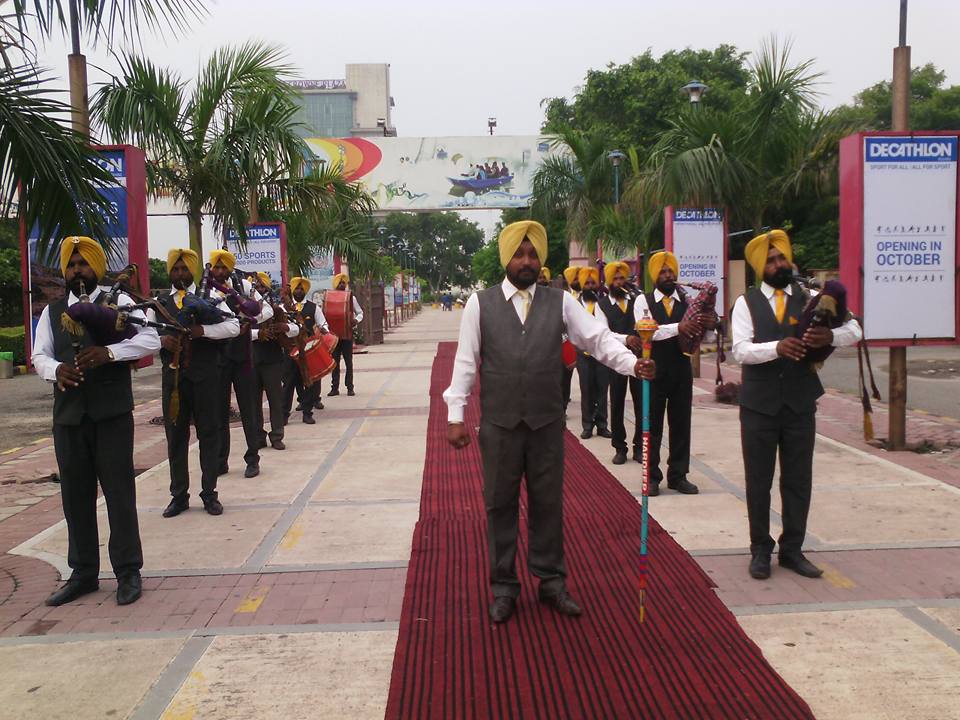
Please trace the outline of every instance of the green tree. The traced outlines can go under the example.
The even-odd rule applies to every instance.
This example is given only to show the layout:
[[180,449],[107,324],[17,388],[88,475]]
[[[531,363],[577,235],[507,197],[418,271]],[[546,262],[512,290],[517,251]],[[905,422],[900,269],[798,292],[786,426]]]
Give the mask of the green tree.
[[148,187],[154,195],[169,193],[186,207],[191,248],[200,252],[203,214],[212,213],[217,224],[235,227],[242,233],[250,217],[250,198],[258,203],[260,193],[275,194],[263,184],[285,179],[306,152],[306,147],[296,134],[292,111],[296,91],[285,81],[292,76],[293,68],[285,62],[284,53],[277,47],[252,42],[215,51],[191,86],[171,71],[156,67],[150,60],[134,55],[123,56],[121,74],[98,90],[90,113],[101,122],[115,141],[132,143],[144,149],[148,157]]

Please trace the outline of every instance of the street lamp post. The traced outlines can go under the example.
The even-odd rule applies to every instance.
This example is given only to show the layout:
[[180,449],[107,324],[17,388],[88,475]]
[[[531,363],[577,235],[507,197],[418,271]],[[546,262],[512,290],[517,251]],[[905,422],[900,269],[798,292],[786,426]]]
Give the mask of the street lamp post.
[[[614,204],[619,207],[620,197],[620,165],[624,158],[626,158],[626,154],[616,148],[608,153],[607,158],[612,163],[614,174]],[[597,260],[600,264],[603,260],[602,243],[602,238],[598,238],[597,245]]]
[[491,136],[494,134],[494,130],[497,126],[497,119],[494,117],[488,117],[488,121],[487,121],[489,133]]
[[691,104],[695,109],[699,107],[702,97],[708,90],[710,87],[698,80],[692,80],[680,89],[687,94]]

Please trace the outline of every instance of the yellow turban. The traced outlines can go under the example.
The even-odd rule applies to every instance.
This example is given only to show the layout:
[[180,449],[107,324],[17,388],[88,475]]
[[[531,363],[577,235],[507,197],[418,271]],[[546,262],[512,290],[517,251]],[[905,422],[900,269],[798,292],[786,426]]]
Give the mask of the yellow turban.
[[302,277],[293,277],[290,282],[291,291],[294,292],[300,287],[303,286],[304,293],[309,292],[311,287],[311,283],[308,278]]
[[349,283],[349,276],[345,273],[338,273],[333,276],[332,283],[332,289],[336,290],[342,280],[343,281]]
[[549,281],[551,280],[551,273],[548,267],[544,266],[542,266],[541,271],[541,275],[545,276],[546,280]]
[[60,262],[61,273],[64,273],[73,254],[78,251],[93,270],[98,281],[105,275],[107,262],[105,252],[99,243],[91,238],[83,236],[71,236],[63,239],[61,247]]
[[605,281],[608,286],[613,282],[615,275],[619,272],[623,274],[626,278],[630,276],[630,267],[625,261],[614,261],[606,264],[604,268]]
[[599,283],[600,277],[599,271],[597,268],[589,267],[581,267],[578,271],[578,279],[579,283],[582,288],[591,276],[595,281]]
[[746,260],[753,270],[758,279],[762,279],[769,252],[770,246],[774,247],[782,252],[788,262],[793,262],[792,247],[788,236],[782,229],[774,229],[752,239],[745,247],[744,254]]
[[524,239],[529,239],[536,251],[541,264],[545,262],[547,255],[547,234],[545,228],[539,223],[530,219],[509,224],[501,232],[498,240],[501,265],[505,268],[514,255]]
[[665,265],[672,270],[675,276],[679,277],[679,266],[678,261],[675,255],[668,251],[660,251],[651,256],[648,265],[648,272],[654,283],[656,283],[660,273]]
[[216,266],[221,260],[224,266],[231,272],[234,270],[236,263],[236,258],[230,251],[219,249],[211,252],[209,261],[212,266]]
[[267,287],[272,287],[272,281],[269,274],[263,271],[259,271],[256,273],[259,281]]
[[191,273],[195,282],[199,281],[201,277],[200,268],[200,261],[197,253],[190,249],[180,248],[175,248],[169,251],[167,261],[167,271],[169,273],[177,262],[182,259],[184,263]]
[[568,285],[572,285],[578,279],[578,275],[580,268],[576,266],[570,266],[563,271],[563,275]]

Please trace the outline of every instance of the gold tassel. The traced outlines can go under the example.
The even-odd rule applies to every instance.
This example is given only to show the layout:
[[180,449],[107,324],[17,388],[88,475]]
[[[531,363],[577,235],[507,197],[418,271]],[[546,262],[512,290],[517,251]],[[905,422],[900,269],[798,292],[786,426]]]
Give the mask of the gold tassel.
[[66,312],[63,312],[61,316],[61,326],[63,330],[76,337],[83,337],[85,333],[85,329],[83,325],[69,316]]
[[173,388],[171,392],[170,401],[168,408],[168,418],[172,424],[176,424],[179,418],[180,405],[179,390],[179,369],[174,374]]
[[863,425],[864,439],[866,442],[870,442],[874,440],[874,430],[872,420],[872,414],[864,410],[863,419]]

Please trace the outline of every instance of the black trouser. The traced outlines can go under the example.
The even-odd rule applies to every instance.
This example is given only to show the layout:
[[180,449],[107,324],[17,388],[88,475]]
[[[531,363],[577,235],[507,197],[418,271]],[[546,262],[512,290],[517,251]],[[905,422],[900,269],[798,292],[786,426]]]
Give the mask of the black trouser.
[[308,387],[303,384],[302,376],[298,363],[292,358],[286,356],[283,361],[282,378],[282,411],[284,419],[288,419],[292,411],[294,392],[296,391],[304,417],[312,417],[313,410],[319,401],[320,381],[318,380]]
[[581,404],[582,424],[584,431],[591,431],[595,427],[599,430],[608,430],[607,407],[607,397],[610,375],[610,370],[605,366],[592,357],[578,352],[577,367],[581,396]]
[[638,377],[622,375],[610,370],[610,419],[612,436],[612,445],[618,451],[626,452],[625,404],[628,385],[632,397],[635,428],[632,441],[634,449],[639,452],[642,445],[642,382]]
[[105,499],[110,530],[109,555],[115,575],[119,578],[139,574],[143,561],[136,505],[136,492],[133,457],[134,425],[132,411],[112,418],[95,422],[84,416],[79,425],[54,425],[53,430],[56,457],[58,463],[63,509],[68,531],[68,564],[72,570],[71,579],[80,580],[96,579],[99,575],[100,561],[97,513],[97,495],[98,479]]
[[254,389],[257,432],[257,441],[259,445],[267,441],[268,434],[264,429],[263,396],[266,394],[268,404],[270,423],[269,439],[270,443],[283,439],[286,416],[286,411],[283,381],[284,360],[276,362],[258,363],[254,364]]
[[332,389],[339,390],[340,366],[340,361],[342,356],[345,367],[345,385],[348,390],[354,390],[353,373],[353,340],[341,338],[334,350],[333,354],[333,358],[336,363],[331,377]]
[[256,381],[251,364],[240,363],[230,360],[224,360],[224,364],[220,367],[221,398],[220,433],[220,446],[219,457],[221,466],[227,465],[230,452],[230,428],[229,415],[232,389],[236,396],[247,448],[243,458],[247,465],[255,465],[259,463],[258,443],[262,426],[262,411],[259,423],[256,402]]
[[217,375],[200,380],[192,380],[181,375],[179,379],[179,413],[174,423],[169,417],[169,409],[173,386],[173,371],[163,370],[163,409],[171,480],[170,493],[175,499],[186,500],[189,496],[189,476],[188,453],[190,442],[190,421],[195,425],[199,448],[201,472],[201,499],[205,502],[217,498],[217,476],[219,467],[220,435],[220,384]]
[[692,390],[692,371],[685,373],[670,374],[650,382],[651,395],[650,410],[650,482],[660,483],[663,479],[663,473],[660,468],[660,458],[665,414],[669,424],[669,450],[667,476],[668,484],[676,483],[685,478],[689,471],[691,438]]
[[571,396],[571,390],[573,373],[573,369],[564,366],[563,387],[563,395],[564,409],[566,409],[569,404]]
[[563,442],[564,420],[560,418],[544,427],[532,431],[524,422],[511,429],[506,429],[481,420],[479,442],[483,466],[485,507],[487,512],[490,574],[493,595],[517,597],[521,591],[515,564],[519,523],[519,498],[521,478],[525,476],[527,485],[529,529],[528,564],[532,573],[540,579],[540,592],[545,595],[552,595],[564,590],[566,573],[564,564],[562,499],[564,456]]
[[740,406],[741,433],[751,544],[751,552],[773,552],[774,542],[769,532],[772,483],[778,454],[780,458],[780,491],[782,506],[782,533],[779,539],[781,553],[800,552],[804,540],[812,490],[812,465],[816,430],[815,413],[797,414],[785,406],[773,417]]

